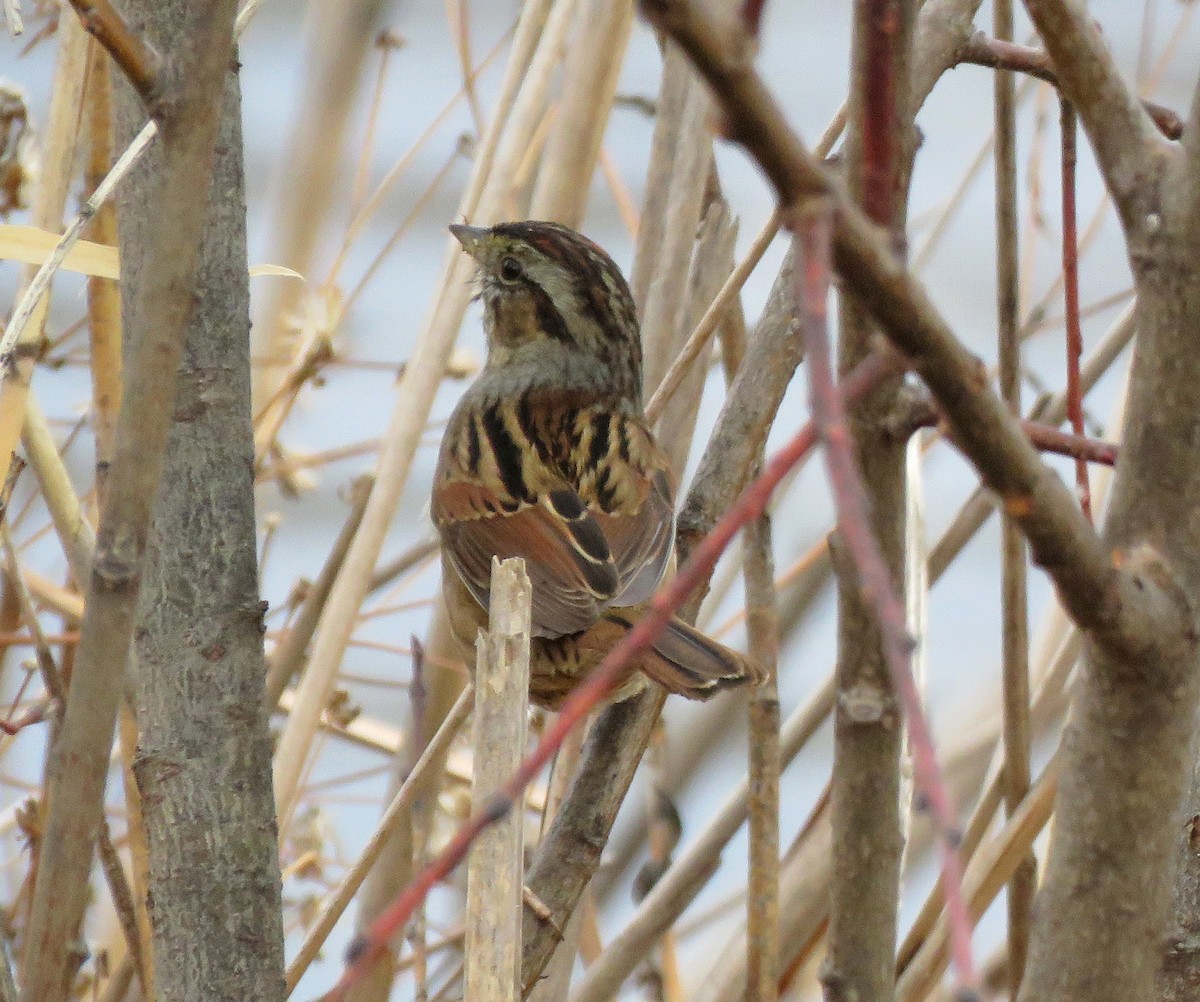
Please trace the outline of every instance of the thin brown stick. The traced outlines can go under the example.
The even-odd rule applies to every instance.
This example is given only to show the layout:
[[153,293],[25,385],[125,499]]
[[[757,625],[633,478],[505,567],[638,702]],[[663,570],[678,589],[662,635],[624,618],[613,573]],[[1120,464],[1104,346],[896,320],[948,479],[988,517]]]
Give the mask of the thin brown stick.
[[148,991],[148,982],[144,979],[149,970],[147,954],[149,944],[142,941],[139,921],[132,891],[109,830],[108,823],[104,820],[98,838],[98,855],[129,952],[134,959],[135,967],[142,981],[142,992]]
[[[1015,520],[1007,514],[1002,517],[1001,574],[1003,737],[1005,750],[1004,789],[1007,813],[1011,817],[1028,791],[1030,780],[1030,741],[1027,570],[1024,539]],[[1021,384],[1017,182],[1014,81],[1012,72],[1000,69],[994,74],[999,380],[1001,395],[1014,415],[1021,415]],[[1036,873],[1031,860],[1017,869],[1008,889],[1007,918],[1010,993],[1015,998],[1024,970]],[[994,30],[1001,43],[1011,40],[1013,32],[1013,0],[995,0],[993,11]]]
[[230,53],[235,5],[231,0],[214,0],[195,15],[196,38],[186,57],[189,66],[159,123],[164,146],[155,226],[147,235],[147,259],[155,264],[131,293],[128,326],[134,345],[118,427],[109,494],[102,512],[72,693],[49,773],[49,812],[39,877],[35,887],[24,970],[26,998],[53,1000],[66,995],[71,974],[67,947],[86,905],[90,867],[101,814],[108,759],[133,628],[142,559],[172,416],[176,376],[191,299],[201,228],[207,204],[218,109]]
[[[121,331],[119,286],[114,280],[91,276],[88,280],[89,358],[92,380],[92,419],[96,443],[97,493],[103,497],[121,398]],[[86,185],[89,198],[98,188],[111,167],[112,149],[111,79],[107,59],[98,46],[94,55],[88,88],[89,116],[89,146]],[[116,210],[111,202],[106,202],[95,212],[88,238],[103,244],[116,245]]]
[[769,516],[764,515],[747,527],[744,546],[749,654],[767,673],[767,681],[751,694],[749,737],[750,842],[747,905],[747,961],[746,1002],[774,1002],[778,997],[779,959],[779,847],[780,708],[776,677],[778,658],[778,626]]
[[[1076,116],[1069,100],[1063,99],[1060,103],[1062,165],[1062,250],[1064,306],[1067,358],[1067,411],[1073,432],[1078,436],[1084,433],[1083,401],[1080,380],[1080,364],[1083,342],[1080,316],[1078,256],[1076,222],[1076,189],[1077,139]],[[1076,458],[1075,468],[1080,507],[1089,521],[1093,520],[1087,464],[1082,458]]]
[[107,0],[69,0],[85,29],[101,44],[124,74],[147,107],[153,111],[155,101],[159,96],[161,60],[145,41],[128,27],[120,15]]

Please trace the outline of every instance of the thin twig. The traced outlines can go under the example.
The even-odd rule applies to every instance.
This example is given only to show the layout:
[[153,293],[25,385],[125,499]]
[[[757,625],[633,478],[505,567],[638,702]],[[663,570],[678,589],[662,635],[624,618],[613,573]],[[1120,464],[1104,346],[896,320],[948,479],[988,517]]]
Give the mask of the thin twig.
[[[1011,817],[1028,791],[1030,780],[1030,739],[1027,571],[1024,539],[1014,519],[1006,513],[1002,521],[1001,613],[1002,625],[1003,738],[1006,751],[1004,789],[1007,813]],[[1021,366],[1020,361],[1018,223],[1014,82],[1012,72],[1000,69],[994,74],[996,187],[998,344],[1000,393],[1014,415],[1021,415]],[[1017,869],[1007,895],[1007,920],[1010,991],[1015,999],[1022,978],[1028,945],[1032,900],[1036,885],[1036,874],[1031,862]],[[1013,32],[1013,0],[995,0],[993,11],[994,28],[999,40],[1011,40]]]
[[778,996],[779,960],[779,783],[781,764],[780,731],[780,708],[777,684],[778,642],[778,618],[771,546],[771,519],[765,514],[747,526],[744,544],[749,655],[767,672],[767,681],[750,694],[750,841],[747,907],[747,961],[746,1002],[773,1002]]
[[107,0],[68,0],[84,27],[108,52],[113,60],[125,75],[148,109],[153,111],[160,83],[160,59],[145,41],[128,27],[120,15]]
[[[1081,436],[1084,431],[1083,403],[1080,382],[1080,361],[1082,353],[1082,334],[1080,318],[1078,259],[1076,224],[1076,116],[1069,100],[1063,99],[1060,103],[1062,158],[1062,250],[1064,305],[1067,359],[1067,409],[1073,432]],[[1075,468],[1080,507],[1089,521],[1093,520],[1087,464],[1082,458],[1076,458]]]

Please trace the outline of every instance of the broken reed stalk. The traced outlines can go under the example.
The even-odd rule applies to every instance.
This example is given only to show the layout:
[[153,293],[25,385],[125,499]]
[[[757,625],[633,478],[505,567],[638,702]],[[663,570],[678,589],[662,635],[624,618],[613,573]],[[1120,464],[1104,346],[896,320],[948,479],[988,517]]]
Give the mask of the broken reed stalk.
[[[490,593],[489,628],[478,636],[473,739],[474,759],[472,807],[475,812],[484,812],[524,753],[527,733],[532,591],[522,558],[514,558],[501,562],[493,557]],[[519,992],[523,871],[523,810],[514,810],[481,833],[471,850],[467,870],[465,974],[466,997],[479,1002],[514,1002]]]

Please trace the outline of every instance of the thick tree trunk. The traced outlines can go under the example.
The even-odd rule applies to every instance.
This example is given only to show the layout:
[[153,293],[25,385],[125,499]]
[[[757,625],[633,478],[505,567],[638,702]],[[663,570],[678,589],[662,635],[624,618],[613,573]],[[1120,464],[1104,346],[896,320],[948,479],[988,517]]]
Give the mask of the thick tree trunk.
[[[280,879],[267,721],[262,705],[264,666],[256,554],[250,399],[249,326],[240,92],[235,69],[227,75],[210,199],[172,429],[143,581],[136,638],[138,718],[141,734],[135,770],[143,797],[149,849],[156,996],[174,1000],[280,1000],[284,998]],[[143,193],[158,163],[153,149],[124,189],[119,212],[123,286],[132,287],[147,264],[141,251],[147,221]],[[187,41],[172,37],[185,21],[176,8],[180,0],[130,0],[124,6],[129,21],[163,52]],[[126,139],[144,122],[144,108],[121,79],[117,88],[118,129]]]

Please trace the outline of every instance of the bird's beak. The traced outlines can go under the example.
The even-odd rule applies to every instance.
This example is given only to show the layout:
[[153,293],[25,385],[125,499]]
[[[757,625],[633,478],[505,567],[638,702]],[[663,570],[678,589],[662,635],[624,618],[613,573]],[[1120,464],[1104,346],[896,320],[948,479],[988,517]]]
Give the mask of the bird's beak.
[[477,257],[477,253],[489,231],[483,227],[478,227],[462,224],[450,224],[448,229],[462,245],[465,251],[473,257]]

